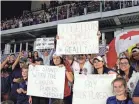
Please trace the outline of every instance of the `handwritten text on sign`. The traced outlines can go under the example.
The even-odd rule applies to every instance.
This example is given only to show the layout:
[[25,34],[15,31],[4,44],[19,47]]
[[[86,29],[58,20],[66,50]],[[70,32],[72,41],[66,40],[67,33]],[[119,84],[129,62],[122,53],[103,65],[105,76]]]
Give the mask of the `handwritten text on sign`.
[[54,38],[37,38],[36,41],[36,49],[53,49],[54,47]]
[[56,49],[57,53],[62,54],[85,54],[98,53],[99,49],[98,40],[97,31],[98,33],[98,21],[94,21],[92,22],[82,22],[78,23],[62,24],[58,25],[58,33],[59,39],[57,41],[57,45]]
[[64,95],[64,91],[65,77],[65,67],[61,67],[61,68],[56,66],[36,65],[35,67],[31,65],[29,66],[28,83],[27,93],[28,95],[44,97],[53,98],[63,99]]
[[106,104],[106,101],[108,97],[113,95],[112,90],[111,82],[117,77],[114,75],[76,75],[75,78],[73,94],[73,103],[71,104]]

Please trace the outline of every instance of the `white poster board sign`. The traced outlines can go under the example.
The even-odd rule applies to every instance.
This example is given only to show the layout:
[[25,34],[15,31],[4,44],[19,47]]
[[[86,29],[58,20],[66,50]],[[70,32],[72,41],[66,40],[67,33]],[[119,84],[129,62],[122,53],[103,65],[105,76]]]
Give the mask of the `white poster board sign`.
[[76,75],[75,78],[74,86],[73,91],[73,103],[71,104],[106,104],[106,101],[109,96],[113,96],[112,90],[113,91],[111,84],[111,83],[116,77],[116,75]]
[[63,24],[59,24],[58,27],[58,33],[59,39],[57,41],[56,52],[59,54],[87,54],[98,53],[99,51],[99,43],[97,34],[98,30],[98,21],[94,21],[90,22],[83,22],[77,23]]
[[53,49],[54,47],[54,38],[37,38],[36,41],[35,45],[36,49],[36,50],[41,49]]
[[52,98],[63,99],[64,95],[64,91],[65,77],[65,67],[50,66],[42,65],[36,65],[35,67],[31,65],[29,67],[28,80],[27,95],[43,97]]

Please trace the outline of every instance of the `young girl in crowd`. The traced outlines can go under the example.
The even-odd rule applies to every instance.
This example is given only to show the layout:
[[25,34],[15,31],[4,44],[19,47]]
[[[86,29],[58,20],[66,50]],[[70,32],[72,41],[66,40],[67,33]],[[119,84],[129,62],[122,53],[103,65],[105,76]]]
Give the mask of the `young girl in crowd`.
[[52,61],[52,65],[61,67],[65,67],[66,68],[65,77],[66,75],[65,80],[64,95],[64,99],[63,100],[57,99],[52,99],[52,100],[51,104],[61,104],[62,101],[63,103],[64,104],[71,104],[71,100],[70,102],[71,98],[70,96],[71,96],[70,86],[69,88],[68,82],[71,82],[72,84],[73,80],[73,76],[72,71],[69,65],[65,63],[61,55],[59,55],[55,53],[53,55]]
[[39,56],[37,51],[34,51],[33,56],[33,63],[35,62],[35,58],[36,60]]
[[94,74],[117,74],[116,71],[113,70],[108,68],[104,65],[104,61],[102,57],[100,56],[98,56],[93,59],[94,70]]
[[27,59],[28,57],[28,62],[31,63],[33,62],[33,58],[32,53],[31,51],[28,52],[28,56]]
[[17,103],[15,104],[29,104],[28,100],[29,102],[29,98],[27,94],[26,96],[27,90],[27,86],[28,72],[28,66],[26,65],[24,65],[22,69],[22,78],[20,80],[18,84],[18,89],[16,90],[18,94],[17,97]]
[[114,94],[115,92],[115,96],[110,97],[107,99],[107,103],[105,104],[133,104],[132,100],[127,96],[127,91],[126,93],[127,88],[127,84],[125,79],[121,78],[117,78],[112,82],[113,90]]
[[130,60],[128,58],[124,57],[123,57],[119,59],[119,66],[120,68],[119,73],[122,77],[126,79],[127,83],[129,80],[133,75],[133,74],[137,73],[136,72],[132,66],[130,64]]
[[8,100],[9,95],[8,97],[8,95],[10,91],[10,81],[9,78],[10,80],[10,75],[12,71],[10,67],[9,69],[9,66],[7,62],[1,70],[1,101]]
[[12,72],[12,65],[14,64],[15,60],[15,56],[16,55],[12,54],[8,56],[7,57],[4,61],[3,61],[1,65],[1,69],[6,65],[4,64],[8,64],[9,67]]

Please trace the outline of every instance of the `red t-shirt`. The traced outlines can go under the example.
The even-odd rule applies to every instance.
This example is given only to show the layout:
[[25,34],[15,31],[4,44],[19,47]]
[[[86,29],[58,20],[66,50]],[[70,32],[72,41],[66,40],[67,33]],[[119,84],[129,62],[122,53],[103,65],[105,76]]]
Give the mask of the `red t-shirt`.
[[[71,92],[68,82],[67,76],[65,76],[65,82],[64,93],[64,97],[70,96]],[[66,71],[71,72],[72,72],[71,67],[70,69],[70,65],[67,61],[63,62],[65,63],[64,66],[65,64]]]

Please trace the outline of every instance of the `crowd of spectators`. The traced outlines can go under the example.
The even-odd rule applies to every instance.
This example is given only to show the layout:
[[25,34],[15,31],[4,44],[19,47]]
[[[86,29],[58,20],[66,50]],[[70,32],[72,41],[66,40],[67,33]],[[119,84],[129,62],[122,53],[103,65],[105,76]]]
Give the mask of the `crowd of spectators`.
[[[76,74],[80,74],[91,75],[96,74],[100,75],[107,74],[114,74],[118,77],[112,82],[113,91],[115,94],[115,96],[109,97],[107,101],[107,104],[117,104],[115,103],[121,104],[121,102],[125,102],[122,104],[126,104],[127,100],[128,104],[139,104],[139,75],[138,78],[139,72],[139,43],[137,44],[136,44],[132,47],[131,52],[126,51],[124,52],[118,57],[114,67],[112,69],[107,63],[107,52],[110,51],[109,49],[104,52],[105,54],[106,55],[102,56],[95,54],[91,54],[69,55],[61,55],[56,53],[56,48],[51,50],[37,50],[33,52],[28,51],[30,52],[20,51],[16,58],[14,54],[12,54],[7,56],[1,64],[1,90],[2,94],[1,98],[3,102],[4,101],[10,100],[16,104],[61,104],[60,100],[51,98],[51,103],[49,102],[49,98],[38,97],[32,96],[27,95],[28,78],[28,69],[29,71],[28,65],[33,65],[35,68],[35,65],[59,66],[60,67],[65,66],[66,73],[65,76],[64,98],[61,101],[63,102],[62,104],[72,104],[72,94],[75,92],[72,92],[73,84],[76,83],[73,76]],[[130,83],[134,85],[134,89],[130,87]],[[136,77],[136,82],[132,80]],[[58,37],[57,37],[55,41],[57,41]],[[39,101],[43,100],[43,103]],[[57,101],[57,103],[53,102]]]
[[122,8],[130,7],[139,5],[139,1],[135,0],[136,1],[107,1],[103,2],[97,1],[50,1],[50,5],[48,6],[44,3],[39,11],[32,11],[25,13],[23,13],[23,15],[18,17],[14,17],[9,19],[2,20],[1,23],[1,30],[5,30],[27,26],[39,24],[53,21],[65,19],[71,17],[88,14],[89,13],[95,12],[99,12],[100,10],[100,3],[102,3],[102,10],[103,12],[107,11],[114,10]]
[[135,1],[107,1],[104,3],[103,4],[103,11],[107,11],[114,10],[122,8],[125,8],[134,6],[138,6],[139,5],[139,1],[137,0],[133,0]]

